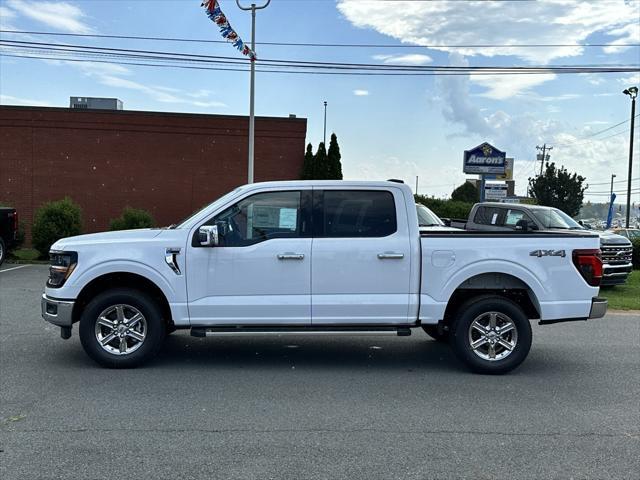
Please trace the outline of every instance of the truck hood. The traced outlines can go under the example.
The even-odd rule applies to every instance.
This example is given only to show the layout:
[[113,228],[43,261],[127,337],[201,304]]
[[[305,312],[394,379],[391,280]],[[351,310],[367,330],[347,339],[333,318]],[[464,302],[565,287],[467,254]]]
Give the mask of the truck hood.
[[134,230],[130,230],[96,233],[64,238],[59,240],[52,245],[51,250],[72,250],[79,246],[102,244],[129,243],[133,243],[142,242],[153,239],[162,233],[163,229],[138,229]]
[[606,232],[598,232],[599,234],[601,245],[629,245],[632,243],[626,237],[610,232],[604,231]]

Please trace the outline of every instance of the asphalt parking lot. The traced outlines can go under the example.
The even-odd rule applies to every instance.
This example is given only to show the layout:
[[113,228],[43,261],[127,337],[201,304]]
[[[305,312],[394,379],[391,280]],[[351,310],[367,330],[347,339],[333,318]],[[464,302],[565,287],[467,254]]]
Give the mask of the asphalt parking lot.
[[143,369],[115,371],[98,368],[83,352],[75,329],[71,340],[61,340],[58,329],[40,320],[40,299],[47,267],[4,265],[0,270],[0,474],[3,480],[58,478],[90,479],[107,478],[292,478],[406,479],[487,478],[640,478],[640,314],[612,314],[599,321],[534,327],[534,343],[529,357],[519,369],[507,376],[491,377],[467,373],[446,346],[438,344],[418,330],[410,337],[367,337],[191,338],[186,331],[170,335],[158,359]]

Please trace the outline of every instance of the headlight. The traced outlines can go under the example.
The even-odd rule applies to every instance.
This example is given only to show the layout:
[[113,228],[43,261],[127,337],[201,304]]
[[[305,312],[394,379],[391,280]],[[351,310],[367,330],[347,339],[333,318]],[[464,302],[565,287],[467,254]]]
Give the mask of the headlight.
[[62,287],[77,265],[77,252],[70,252],[50,251],[50,262],[49,277],[47,281],[47,286],[51,288],[57,288]]

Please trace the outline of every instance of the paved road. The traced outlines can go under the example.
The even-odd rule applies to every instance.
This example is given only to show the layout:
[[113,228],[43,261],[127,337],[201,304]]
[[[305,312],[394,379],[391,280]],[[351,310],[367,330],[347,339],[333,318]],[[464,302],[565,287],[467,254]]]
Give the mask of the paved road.
[[138,370],[114,371],[97,368],[83,353],[76,332],[68,342],[59,338],[58,330],[39,319],[39,297],[47,271],[42,265],[8,271],[5,264],[0,276],[0,477],[5,480],[51,478],[235,478],[239,479],[290,478],[409,479],[444,478],[640,478],[640,315],[610,315],[599,321],[534,328],[534,344],[528,360],[514,373],[499,378],[467,374],[448,349],[416,331],[411,337],[311,338],[306,337],[197,339],[179,331],[169,338],[158,360]]

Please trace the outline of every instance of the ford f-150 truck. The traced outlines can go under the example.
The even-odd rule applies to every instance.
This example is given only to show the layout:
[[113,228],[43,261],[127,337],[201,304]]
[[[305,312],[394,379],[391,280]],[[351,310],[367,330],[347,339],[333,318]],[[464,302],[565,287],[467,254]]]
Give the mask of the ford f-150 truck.
[[450,230],[420,231],[412,192],[405,184],[394,182],[294,181],[257,183],[239,187],[181,222],[168,228],[99,233],[63,239],[52,245],[50,273],[42,300],[42,318],[61,327],[61,337],[70,338],[73,324],[79,322],[79,337],[87,355],[106,367],[136,367],[157,353],[166,334],[176,329],[190,329],[193,336],[257,334],[379,334],[408,335],[419,327],[438,340],[448,340],[459,357],[476,373],[504,373],[518,366],[529,353],[532,337],[530,319],[546,323],[603,317],[608,303],[597,297],[602,271],[598,236],[588,232],[473,232]]
[[[557,208],[535,205],[501,203],[495,202],[475,203],[464,228],[468,230],[484,230],[499,231],[521,229],[534,231],[557,230],[587,230],[568,215]],[[629,239],[611,232],[592,231],[600,237],[600,246],[603,263],[603,275],[601,286],[608,286],[624,284],[633,269],[632,258],[633,247]]]

